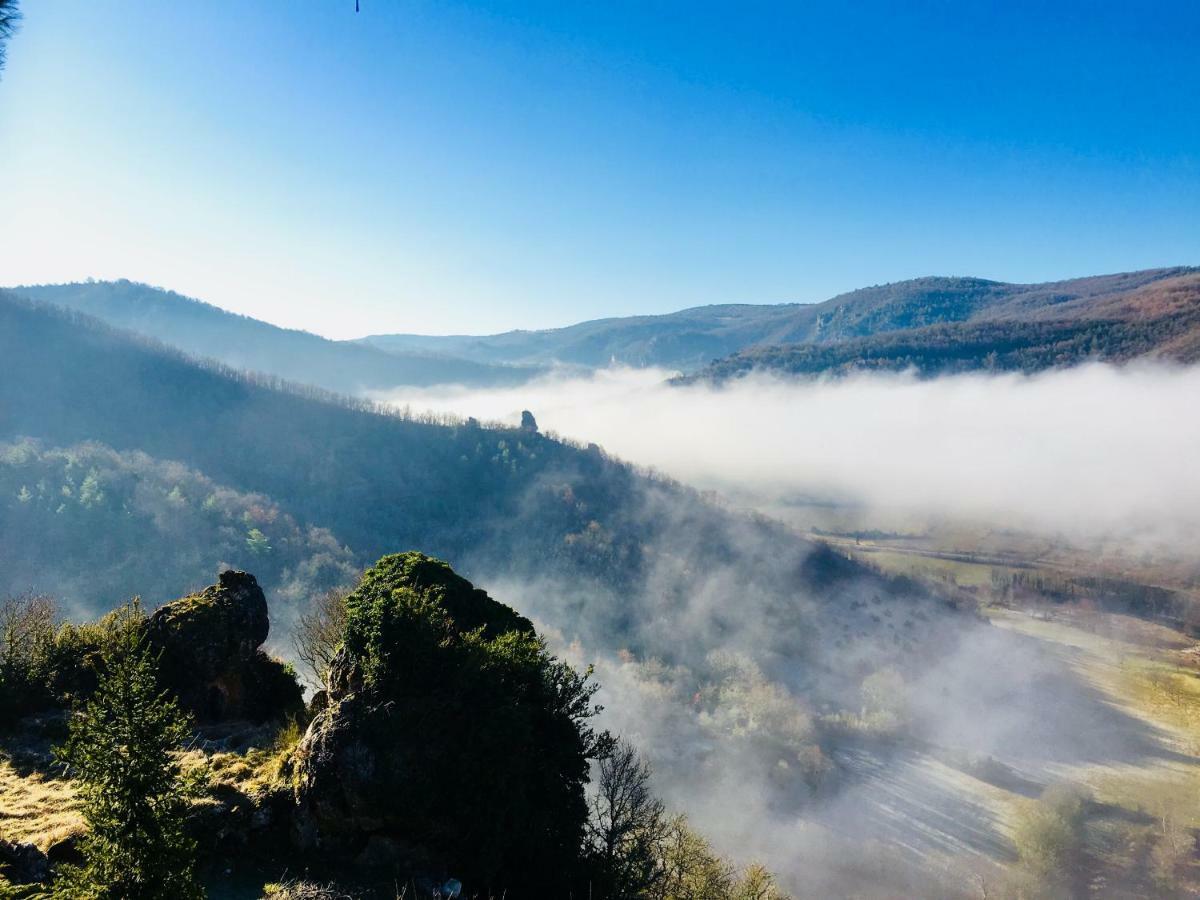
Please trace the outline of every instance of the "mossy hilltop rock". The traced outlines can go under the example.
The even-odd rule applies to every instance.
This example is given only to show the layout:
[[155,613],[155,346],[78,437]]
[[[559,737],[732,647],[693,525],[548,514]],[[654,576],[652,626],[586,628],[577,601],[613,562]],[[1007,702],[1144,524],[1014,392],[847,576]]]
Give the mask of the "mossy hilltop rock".
[[414,552],[380,559],[348,597],[345,639],[331,669],[328,697],[291,757],[294,840],[300,847],[368,866],[384,865],[413,872],[443,872],[515,885],[532,872],[555,871],[576,851],[585,812],[581,788],[587,772],[590,730],[583,736],[561,698],[582,696],[583,678],[546,654],[529,621],[453,572],[447,564]]
[[160,657],[160,676],[164,684],[201,723],[240,718],[257,721],[293,714],[302,708],[302,693],[289,668],[260,650],[270,631],[266,599],[254,576],[244,572],[226,571],[219,576],[219,582],[200,592],[166,604],[151,615],[146,625],[149,644]]

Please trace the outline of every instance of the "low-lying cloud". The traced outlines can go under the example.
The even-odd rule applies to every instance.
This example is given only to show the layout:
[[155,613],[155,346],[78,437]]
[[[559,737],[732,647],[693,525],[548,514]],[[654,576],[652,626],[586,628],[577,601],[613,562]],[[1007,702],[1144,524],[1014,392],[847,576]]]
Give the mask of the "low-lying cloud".
[[[540,584],[494,577],[482,579],[495,596],[534,617],[557,651],[576,664],[595,663],[606,725],[632,741],[654,763],[654,788],[734,858],[765,860],[800,896],[977,896],[1014,855],[1002,823],[1007,797],[1034,796],[1046,785],[1097,765],[1141,765],[1160,752],[1151,728],[1108,703],[1049,643],[864,585],[860,599],[797,594],[784,582],[748,586],[747,575],[776,553],[741,516],[723,524],[724,558],[706,556],[689,545],[689,523],[682,515],[641,588],[612,595],[576,584]],[[515,424],[531,409],[543,430],[602,445],[613,454],[804,525],[805,517],[842,514],[819,506],[826,499],[860,521],[954,519],[1088,540],[1155,541],[1192,559],[1200,512],[1200,369],[1092,366],[1033,375],[965,375],[926,380],[900,375],[866,375],[835,381],[797,382],[755,376],[728,385],[669,387],[665,371],[619,369],[548,377],[523,386],[493,390],[439,389],[397,392],[386,399],[400,406]],[[887,738],[885,713],[902,723],[902,741]],[[881,692],[887,708],[869,708]],[[794,631],[806,642],[780,642]]]
[[385,400],[413,408],[516,423],[522,409],[533,410],[542,428],[580,441],[595,442],[622,458],[657,469],[698,487],[717,489],[746,504],[776,512],[806,499],[863,505],[879,512],[949,517],[1082,539],[1113,537],[1185,545],[1200,523],[1200,370],[1147,365],[1123,367],[1098,364],[1028,376],[973,374],[922,380],[906,375],[864,375],[833,381],[790,381],[754,375],[725,386],[668,387],[665,371],[621,369],[547,377],[522,386],[479,390],[451,387],[393,392]]

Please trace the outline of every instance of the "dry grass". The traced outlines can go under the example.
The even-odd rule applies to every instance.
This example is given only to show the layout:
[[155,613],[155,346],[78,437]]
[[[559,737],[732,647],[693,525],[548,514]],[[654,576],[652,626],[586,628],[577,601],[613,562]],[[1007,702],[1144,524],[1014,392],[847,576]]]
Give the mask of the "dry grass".
[[[19,745],[14,739],[0,751],[0,839],[33,843],[43,850],[63,839],[83,832],[84,824],[76,805],[71,780],[55,776],[49,765],[48,742],[39,736]],[[210,789],[233,788],[248,796],[279,782],[283,763],[301,735],[300,726],[290,721],[271,736],[264,747],[240,752],[205,752],[197,748],[182,754],[181,761],[185,770],[205,769]],[[211,802],[201,797],[199,803]]]
[[36,770],[19,770],[8,759],[0,760],[0,839],[33,843],[43,850],[66,837],[80,833],[83,829],[82,820],[76,808],[72,787],[68,780],[53,777]]
[[333,884],[324,885],[312,882],[291,879],[283,882],[264,885],[264,900],[352,900],[352,895],[346,893]]
[[276,785],[286,776],[285,763],[302,736],[303,730],[295,720],[287,720],[269,739],[265,747],[257,748],[253,747],[242,751],[228,751],[208,752],[198,749],[189,750],[181,756],[184,772],[204,769],[210,789],[231,788],[249,796]]

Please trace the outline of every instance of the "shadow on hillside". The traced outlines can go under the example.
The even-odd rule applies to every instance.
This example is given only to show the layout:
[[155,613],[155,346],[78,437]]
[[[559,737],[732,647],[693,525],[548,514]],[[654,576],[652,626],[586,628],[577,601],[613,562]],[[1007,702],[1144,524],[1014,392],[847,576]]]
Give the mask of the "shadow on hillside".
[[1053,778],[1053,770],[1061,766],[1139,764],[1151,760],[1195,762],[1195,758],[1169,748],[1167,733],[1117,707],[1104,692],[1086,681],[1071,664],[1071,649],[991,626],[981,626],[968,634],[954,653],[936,665],[912,688],[912,710],[919,736],[935,745],[991,759],[1038,783]]
[[1197,762],[1195,758],[1169,748],[1164,732],[1121,709],[1071,665],[1071,654],[1037,639],[984,625],[967,634],[960,646],[910,686],[910,708],[917,741],[893,744],[861,740],[844,742],[830,751],[843,776],[843,787],[835,797],[813,813],[812,818],[842,834],[886,843],[919,860],[935,855],[981,855],[997,861],[1013,860],[1012,846],[999,827],[999,816],[1006,805],[1004,794],[1033,799],[1073,766]]
[[865,841],[879,841],[921,861],[932,854],[979,855],[1002,860],[1012,859],[1012,850],[997,828],[998,816],[978,793],[971,790],[970,777],[938,765],[928,755],[909,747],[895,747],[882,755],[864,744],[840,747],[831,755],[847,777],[847,785],[835,799],[818,810],[812,818],[839,833]]
[[55,712],[28,717],[18,722],[12,730],[0,734],[0,760],[8,763],[19,776],[26,777],[36,774],[46,778],[58,778],[63,776],[62,767],[54,762],[53,747],[65,741],[67,734],[67,718],[65,713]]

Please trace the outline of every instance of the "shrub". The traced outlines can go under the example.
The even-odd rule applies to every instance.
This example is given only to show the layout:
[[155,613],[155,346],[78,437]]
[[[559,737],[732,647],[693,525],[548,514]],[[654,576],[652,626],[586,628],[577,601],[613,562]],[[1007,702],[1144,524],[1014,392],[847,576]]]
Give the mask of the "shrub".
[[1080,788],[1069,785],[1052,785],[1044,790],[1038,801],[1024,804],[1016,819],[1013,836],[1018,854],[1023,864],[1036,875],[1047,876],[1064,873],[1082,844],[1085,806],[1088,797]]
[[91,696],[97,686],[105,658],[116,658],[131,641],[139,641],[144,637],[147,618],[137,597],[108,613],[96,622],[79,625],[68,623],[63,625],[55,635],[52,670],[50,674],[50,691],[58,705],[76,704]]
[[54,644],[56,611],[53,599],[42,595],[27,595],[0,601],[0,725],[20,716],[49,705],[53,700],[50,684],[54,663]]

